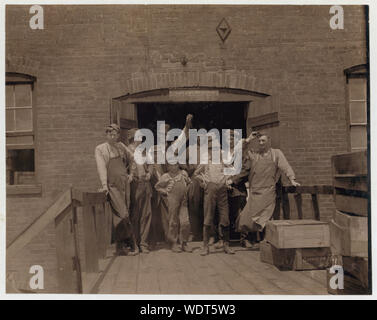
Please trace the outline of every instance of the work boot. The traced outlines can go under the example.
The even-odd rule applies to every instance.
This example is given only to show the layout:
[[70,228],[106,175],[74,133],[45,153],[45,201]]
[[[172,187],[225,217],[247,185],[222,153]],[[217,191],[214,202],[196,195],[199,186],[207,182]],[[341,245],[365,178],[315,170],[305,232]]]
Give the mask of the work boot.
[[217,249],[222,249],[224,246],[224,241],[220,239],[219,241],[215,243],[214,248]]
[[130,256],[135,256],[139,254],[139,248],[136,246],[133,251],[131,251],[127,254]]
[[246,233],[241,233],[241,238],[240,243],[242,247],[249,249],[253,248],[253,244],[247,239],[248,234]]
[[207,245],[203,245],[203,247],[200,253],[201,256],[204,256],[209,255],[210,251],[209,250],[209,246]]
[[230,242],[224,241],[224,252],[227,254],[235,254],[234,250],[230,248],[229,243]]
[[140,246],[140,252],[145,254],[149,254],[150,252],[147,246]]
[[174,243],[171,248],[172,252],[177,253],[181,253],[182,251],[182,250],[177,243]]
[[203,229],[203,247],[200,253],[201,256],[205,256],[209,254],[209,245],[208,247],[209,238],[210,226],[204,226]]
[[221,225],[221,228],[222,232],[221,232],[223,240],[224,246],[223,246],[225,254],[233,254],[235,253],[229,246],[230,231],[230,227],[229,226],[225,226],[227,227]]
[[124,247],[123,243],[121,242],[117,242],[116,245],[116,255],[119,256],[127,256],[128,254],[128,249]]
[[189,246],[187,242],[183,242],[182,245],[182,251],[190,253],[192,253],[193,249]]

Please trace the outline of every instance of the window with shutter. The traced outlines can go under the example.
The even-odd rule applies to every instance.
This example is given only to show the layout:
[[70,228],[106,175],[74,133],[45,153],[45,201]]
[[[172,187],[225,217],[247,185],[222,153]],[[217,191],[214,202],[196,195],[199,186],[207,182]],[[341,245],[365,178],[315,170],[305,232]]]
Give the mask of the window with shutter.
[[6,73],[6,165],[6,181],[7,185],[31,185],[35,184],[35,163],[34,118],[33,93],[35,78],[29,75],[12,73]]
[[360,65],[345,70],[347,89],[347,101],[346,105],[348,114],[350,151],[366,150],[367,146],[367,131],[368,115],[367,110],[368,98],[367,94],[368,80],[368,73],[366,65]]

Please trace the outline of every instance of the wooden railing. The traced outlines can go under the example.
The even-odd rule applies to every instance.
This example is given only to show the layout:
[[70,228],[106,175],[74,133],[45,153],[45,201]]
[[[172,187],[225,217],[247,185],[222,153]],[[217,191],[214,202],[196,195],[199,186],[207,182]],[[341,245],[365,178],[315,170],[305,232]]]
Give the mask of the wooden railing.
[[275,210],[273,216],[275,220],[280,219],[280,208],[282,208],[283,214],[283,219],[291,219],[291,213],[289,199],[288,194],[294,194],[294,197],[297,209],[298,219],[303,219],[302,200],[302,194],[310,194],[313,214],[314,220],[320,220],[320,212],[319,207],[318,198],[320,194],[327,195],[333,195],[334,191],[334,187],[330,185],[310,186],[282,186],[280,181],[277,185],[277,193]]
[[[61,293],[94,293],[99,283],[114,259],[115,255],[106,256],[111,243],[112,214],[111,209],[104,193],[94,192],[84,192],[70,187],[40,216],[13,241],[8,245],[6,254],[8,259],[13,257],[52,222],[55,224],[58,286]],[[320,220],[320,214],[318,202],[318,194],[324,194],[328,195],[333,194],[333,186],[303,186],[295,187],[278,185],[274,219],[280,219],[280,208],[282,207],[283,219],[290,219],[291,215],[288,193],[293,193],[299,219],[303,219],[302,204],[302,194],[311,194],[313,214],[316,220]],[[83,244],[80,242],[78,220],[78,209],[82,211],[82,218]],[[85,269],[80,260],[80,248],[82,244],[85,263]]]
[[[51,222],[55,222],[58,286],[61,293],[90,293],[96,284],[96,279],[101,278],[100,266],[102,259],[106,258],[106,254],[111,242],[112,215],[104,193],[94,192],[84,192],[71,188],[61,194],[57,200],[40,216],[14,240],[8,245],[6,254],[8,259],[13,257],[35,237],[47,227]],[[80,258],[80,240],[78,226],[78,209],[82,208],[82,213],[84,244],[83,248],[85,263],[85,270],[83,270]],[[102,270],[104,266],[102,263]]]

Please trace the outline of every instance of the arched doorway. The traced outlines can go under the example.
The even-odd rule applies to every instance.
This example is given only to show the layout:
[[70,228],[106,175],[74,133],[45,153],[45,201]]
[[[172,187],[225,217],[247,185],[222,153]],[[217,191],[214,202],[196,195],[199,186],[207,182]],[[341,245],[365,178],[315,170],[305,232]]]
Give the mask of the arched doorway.
[[213,128],[222,129],[242,129],[244,138],[253,129],[262,129],[272,136],[275,148],[279,145],[278,116],[274,109],[270,95],[263,93],[240,89],[227,88],[197,87],[188,88],[168,88],[152,90],[117,97],[112,99],[110,115],[111,121],[120,124],[123,139],[126,143],[127,130],[134,127],[147,128],[155,133],[157,120],[164,120],[173,128],[182,128],[185,122],[186,114],[190,113],[194,114],[194,129],[204,128],[208,130]]

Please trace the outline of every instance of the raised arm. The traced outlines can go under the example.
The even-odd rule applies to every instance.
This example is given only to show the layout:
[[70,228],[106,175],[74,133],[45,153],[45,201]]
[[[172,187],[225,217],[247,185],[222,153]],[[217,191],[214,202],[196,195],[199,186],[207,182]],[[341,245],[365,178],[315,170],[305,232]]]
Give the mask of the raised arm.
[[185,143],[189,137],[189,130],[192,126],[192,122],[193,116],[192,114],[188,114],[186,117],[186,122],[184,127],[181,133],[178,137],[173,143],[174,145],[178,144],[179,145]]

